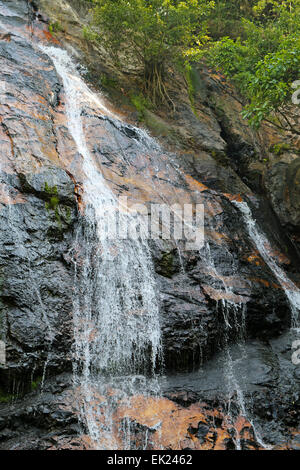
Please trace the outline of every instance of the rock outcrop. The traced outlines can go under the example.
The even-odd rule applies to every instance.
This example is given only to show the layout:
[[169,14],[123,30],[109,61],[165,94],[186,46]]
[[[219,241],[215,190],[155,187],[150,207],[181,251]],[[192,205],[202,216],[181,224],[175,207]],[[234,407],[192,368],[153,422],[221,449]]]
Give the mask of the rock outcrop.
[[[266,174],[263,165],[262,135],[256,136],[240,118],[238,101],[229,97],[221,78],[201,67],[197,72],[199,82],[193,111],[186,92],[173,91],[177,106],[173,118],[148,114],[148,120],[156,123],[162,148],[133,126],[134,113],[130,109],[122,120],[114,118],[115,108],[106,102],[111,114],[105,116],[95,101],[87,101],[82,118],[89,149],[116,196],[127,196],[129,204],[203,204],[205,213],[205,246],[199,251],[186,251],[184,243],[157,239],[150,242],[160,299],[165,371],[166,376],[162,383],[163,397],[144,404],[141,397],[135,397],[134,411],[121,409],[116,419],[121,421],[125,414],[130,417],[137,443],[143,430],[150,428],[153,448],[157,448],[157,434],[153,425],[158,416],[163,421],[162,445],[167,448],[230,449],[240,440],[242,448],[256,449],[262,446],[250,421],[257,422],[265,441],[278,448],[299,448],[299,370],[291,363],[290,308],[284,290],[253,244],[239,213],[232,201],[247,200],[269,239],[274,260],[299,285],[299,259],[294,243],[299,224],[299,191],[296,184],[300,169],[298,160],[275,163]],[[86,64],[97,53],[84,50],[79,38],[80,24],[73,2],[54,1],[53,15],[68,7],[63,23],[66,30],[54,38],[47,27],[48,2],[0,1],[0,220],[0,339],[6,344],[6,366],[0,369],[0,449],[89,448],[89,439],[81,438],[71,377],[73,332],[72,324],[74,268],[72,253],[78,223],[84,212],[82,201],[82,159],[68,130],[63,84],[51,61],[40,48],[41,44],[59,46],[59,37]],[[237,389],[234,398],[235,431],[231,429],[224,408],[228,395],[224,366],[229,351],[232,358],[242,356],[238,378],[249,412],[249,419],[239,416],[240,399]],[[75,27],[76,33],[70,34],[68,28]]]

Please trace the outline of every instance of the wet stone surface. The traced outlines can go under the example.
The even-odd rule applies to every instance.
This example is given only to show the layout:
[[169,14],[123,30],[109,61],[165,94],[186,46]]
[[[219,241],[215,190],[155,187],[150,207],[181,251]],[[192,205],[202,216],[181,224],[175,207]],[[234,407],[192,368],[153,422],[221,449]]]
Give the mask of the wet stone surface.
[[[256,423],[264,441],[278,448],[299,448],[299,368],[291,363],[290,309],[282,287],[253,244],[232,199],[245,198],[253,208],[261,226],[268,234],[276,261],[296,283],[300,281],[295,266],[299,261],[277,219],[264,217],[271,207],[247,186],[232,161],[226,166],[211,155],[226,151],[225,137],[211,109],[211,122],[193,121],[192,133],[203,143],[202,150],[192,150],[184,154],[170,154],[132,126],[112,117],[106,117],[95,103],[87,101],[82,116],[88,147],[110,187],[117,196],[127,196],[130,203],[202,203],[205,210],[205,245],[200,252],[186,251],[183,244],[159,239],[149,242],[155,271],[156,289],[160,304],[160,317],[164,355],[164,376],[161,380],[162,398],[145,403],[141,397],[136,397],[137,412],[120,409],[116,422],[129,415],[134,430],[133,434],[138,448],[147,429],[151,431],[153,449],[158,447],[157,433],[145,410],[163,422],[163,445],[167,448],[236,448],[237,438],[242,448],[260,448],[250,420]],[[49,58],[39,50],[38,44],[56,45],[55,41],[44,34],[45,24],[36,21],[32,10],[33,42],[29,31],[27,2],[0,2],[0,35],[11,34],[0,39],[0,86],[0,339],[6,344],[6,367],[0,369],[0,449],[90,448],[89,438],[81,438],[72,382],[73,309],[74,265],[72,258],[78,225],[84,211],[81,196],[83,178],[82,159],[68,130],[65,111],[66,99],[61,80]],[[243,392],[248,416],[240,417],[241,405],[234,381]],[[296,226],[297,195],[295,192],[290,213]],[[283,188],[276,185],[273,204],[278,203]],[[225,412],[232,394],[231,425]],[[183,106],[182,124],[192,118]],[[228,379],[232,365],[234,369],[234,380]],[[243,322],[243,340],[238,340]],[[278,176],[274,168],[272,184]]]

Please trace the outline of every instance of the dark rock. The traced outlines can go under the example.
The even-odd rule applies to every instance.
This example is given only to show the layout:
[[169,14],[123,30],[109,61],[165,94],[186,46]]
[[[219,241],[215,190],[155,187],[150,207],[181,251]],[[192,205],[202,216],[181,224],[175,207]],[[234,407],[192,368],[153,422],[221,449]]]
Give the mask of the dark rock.
[[[292,233],[299,228],[299,160],[272,165],[266,184],[275,214],[262,196],[263,191],[261,163],[263,155],[257,137],[239,117],[239,107],[235,108],[206,70],[198,70],[202,74],[197,92],[196,117],[183,91],[173,90],[178,104],[173,117],[159,116],[170,130],[163,143],[167,145],[162,148],[132,125],[102,114],[90,105],[81,113],[90,152],[116,196],[126,195],[133,201],[175,204],[203,204],[205,209],[205,247],[196,251],[185,250],[185,241],[154,240],[150,242],[161,309],[161,327],[163,339],[165,377],[161,379],[164,396],[179,406],[184,419],[189,408],[204,401],[208,418],[185,428],[197,441],[197,445],[216,446],[219,431],[225,432],[224,417],[220,410],[226,410],[232,419],[222,445],[227,449],[235,448],[236,428],[243,406],[248,410],[240,429],[242,449],[258,448],[251,422],[255,423],[266,441],[272,445],[286,445],[289,438],[291,449],[298,446],[297,436],[290,439],[292,429],[298,428],[300,414],[299,371],[291,360],[292,339],[287,332],[290,326],[291,314],[286,296],[276,277],[258,253],[232,200],[247,200],[274,249],[274,259],[297,284],[299,258],[283,227]],[[36,9],[46,2],[38,2],[32,11],[28,2],[0,1],[1,27],[5,29],[0,41],[0,79],[5,85],[0,111],[1,168],[0,174],[0,338],[6,344],[6,365],[0,369],[0,449],[42,449],[79,446],[80,442],[71,440],[80,433],[71,375],[73,338],[72,314],[73,310],[74,264],[72,259],[76,229],[84,211],[81,195],[82,183],[86,177],[82,167],[82,158],[67,127],[64,89],[51,61],[37,46],[36,41],[57,41],[44,29],[46,18]],[[135,446],[142,447],[145,433],[150,432],[152,438],[157,430],[132,419],[130,425]],[[32,41],[27,32],[28,22],[32,24],[36,35]],[[168,153],[165,148],[171,148],[174,135],[177,153]],[[182,445],[188,450],[191,442],[187,439]]]

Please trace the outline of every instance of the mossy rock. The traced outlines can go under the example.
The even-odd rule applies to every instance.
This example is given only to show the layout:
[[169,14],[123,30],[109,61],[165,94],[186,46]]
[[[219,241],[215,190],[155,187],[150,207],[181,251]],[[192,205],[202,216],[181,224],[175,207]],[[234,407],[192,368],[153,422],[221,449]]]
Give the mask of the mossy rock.
[[144,120],[145,124],[155,136],[174,136],[174,129],[169,125],[162,119],[149,110],[145,110],[144,113]]
[[180,267],[178,264],[178,261],[175,255],[175,251],[173,249],[171,252],[167,252],[163,253],[161,259],[157,262],[157,266],[156,271],[163,276],[168,278],[172,278],[175,273],[179,271]]

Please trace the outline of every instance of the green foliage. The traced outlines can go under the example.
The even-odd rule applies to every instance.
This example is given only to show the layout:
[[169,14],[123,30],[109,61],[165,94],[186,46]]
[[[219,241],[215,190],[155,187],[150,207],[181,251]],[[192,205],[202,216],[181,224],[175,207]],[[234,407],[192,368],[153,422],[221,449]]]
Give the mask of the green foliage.
[[45,188],[44,186],[45,191],[49,197],[49,199],[45,204],[47,210],[52,210],[56,211],[57,207],[58,207],[59,203],[58,191],[56,186],[52,187],[49,186],[47,182],[45,182]]
[[139,121],[143,121],[145,117],[145,110],[148,109],[152,109],[152,104],[150,100],[142,94],[141,93],[139,94],[132,94],[130,98],[132,103],[136,109],[138,113]]
[[[250,82],[249,87],[251,102],[245,109],[243,116],[248,119],[255,127],[259,127],[262,121],[270,116],[272,112],[284,113],[280,108],[286,103],[291,102],[291,96],[293,92],[292,84],[300,75],[300,41],[297,40],[298,44],[290,41],[288,45],[283,44],[283,48],[276,52],[266,55],[265,58],[257,63],[255,73]],[[284,120],[289,119],[283,114],[281,115]]]
[[41,378],[40,376],[35,379],[37,380],[32,380],[31,385],[31,390],[33,391],[37,390],[37,389],[42,381],[42,376]]
[[278,143],[273,145],[272,145],[270,149],[269,149],[271,153],[272,153],[279,156],[283,154],[285,152],[290,150],[291,148],[289,144],[285,143]]
[[194,106],[195,95],[195,91],[194,76],[192,67],[190,64],[186,64],[185,67],[185,71],[184,75],[187,83],[188,93],[189,97],[192,107]]
[[171,101],[165,86],[164,79],[166,64],[181,60],[182,62],[195,58],[201,47],[207,40],[205,20],[213,5],[213,1],[195,0],[94,0],[93,17],[93,23],[89,29],[85,29],[84,33],[86,38],[98,41],[111,52],[111,56],[117,64],[124,60],[124,56],[129,57],[143,68],[144,77],[144,88],[154,105],[160,101],[167,102]]
[[61,24],[57,21],[54,22],[49,24],[49,30],[51,34],[55,33],[56,32],[63,31],[63,26],[62,28]]
[[255,127],[259,127],[263,120],[268,120],[277,127],[299,134],[298,130],[293,126],[284,109],[285,105],[291,103],[291,97],[293,93],[292,83],[300,77],[300,0],[279,2],[263,0],[254,2],[253,9],[254,18],[240,20],[243,27],[243,36],[234,39],[227,36],[215,42],[207,54],[210,64],[219,69],[236,84],[248,102],[242,115]]
[[49,210],[56,210],[56,209],[59,204],[59,200],[57,196],[52,196],[48,202],[46,202],[46,209]]
[[0,404],[2,403],[4,404],[12,402],[13,398],[13,396],[12,394],[8,394],[4,392],[4,391],[0,389]]
[[255,1],[251,0],[215,0],[215,6],[209,19],[209,30],[210,34],[216,41],[223,37],[228,36],[235,38],[243,35],[243,27],[241,23],[241,18],[244,17],[249,18],[253,15],[252,7]]
[[53,196],[58,194],[57,186],[52,186],[54,187],[49,186],[47,182],[45,182],[44,189],[47,194],[52,195],[53,195]]
[[100,82],[102,87],[107,88],[113,89],[118,88],[118,81],[115,79],[111,77],[106,74],[101,74],[100,78]]

